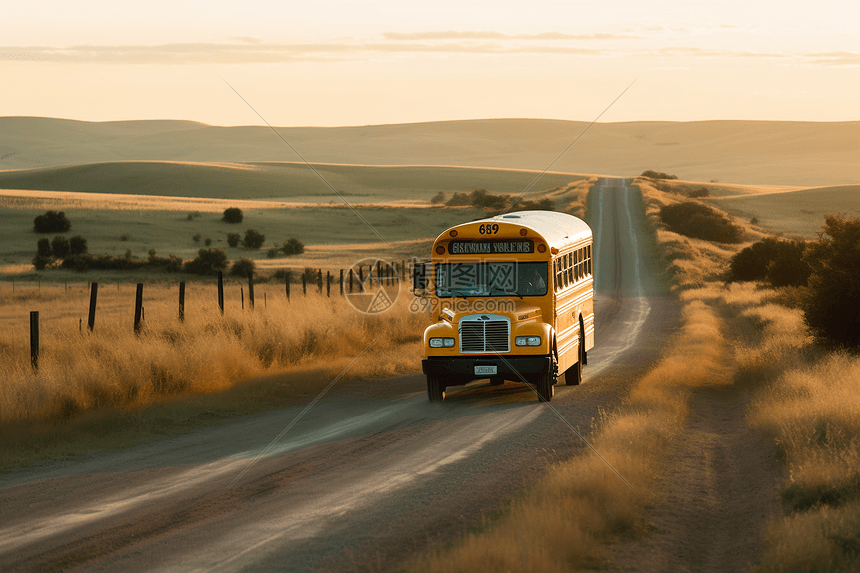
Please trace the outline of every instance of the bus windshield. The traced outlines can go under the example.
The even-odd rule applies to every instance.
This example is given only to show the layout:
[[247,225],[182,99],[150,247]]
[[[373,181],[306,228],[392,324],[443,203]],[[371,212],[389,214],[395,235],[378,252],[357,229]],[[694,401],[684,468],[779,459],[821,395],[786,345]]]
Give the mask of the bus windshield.
[[484,297],[505,296],[542,296],[548,293],[547,280],[548,262],[538,262],[497,261],[498,262],[472,262],[438,263],[435,269],[435,280],[436,294],[439,298],[478,296]]

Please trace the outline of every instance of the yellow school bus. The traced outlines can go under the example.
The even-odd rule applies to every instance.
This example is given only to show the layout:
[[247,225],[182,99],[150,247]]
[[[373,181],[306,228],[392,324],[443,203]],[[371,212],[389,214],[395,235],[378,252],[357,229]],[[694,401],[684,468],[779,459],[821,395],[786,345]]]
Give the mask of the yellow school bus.
[[431,306],[433,323],[424,332],[425,358],[422,363],[430,402],[445,400],[446,388],[465,384],[476,379],[487,379],[496,386],[509,381],[533,384],[540,401],[552,400],[557,377],[562,373],[567,384],[579,384],[582,379],[582,368],[587,362],[587,353],[594,345],[593,264],[593,240],[591,228],[583,221],[568,214],[544,211],[523,211],[465,223],[446,230],[433,243],[430,262],[416,267],[414,293]]

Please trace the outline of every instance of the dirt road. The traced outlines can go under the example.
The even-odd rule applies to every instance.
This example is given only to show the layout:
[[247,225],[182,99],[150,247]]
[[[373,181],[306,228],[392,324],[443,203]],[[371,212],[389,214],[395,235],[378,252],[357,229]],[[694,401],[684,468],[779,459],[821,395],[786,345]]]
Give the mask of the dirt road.
[[[427,402],[423,376],[415,376],[336,387],[231,486],[233,482],[302,409],[288,408],[154,444],[2,476],[0,486],[0,570],[177,570],[392,571],[461,535],[509,497],[541,475],[549,462],[579,454],[588,455],[568,427],[525,385],[490,386],[485,380],[452,391],[442,405]],[[596,348],[590,352],[582,386],[557,386],[553,407],[584,433],[600,408],[611,408],[655,361],[678,320],[676,304],[660,289],[648,244],[642,233],[643,217],[638,191],[625,187],[621,180],[600,180],[588,200],[596,240],[597,314]]]

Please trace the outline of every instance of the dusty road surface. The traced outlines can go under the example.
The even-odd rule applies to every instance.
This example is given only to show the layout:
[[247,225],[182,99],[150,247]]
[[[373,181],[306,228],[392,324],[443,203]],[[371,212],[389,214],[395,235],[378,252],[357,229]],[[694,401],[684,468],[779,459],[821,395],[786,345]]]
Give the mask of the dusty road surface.
[[[509,383],[499,388],[482,381],[450,391],[444,404],[428,404],[422,375],[336,387],[247,470],[264,448],[300,413],[302,407],[286,408],[226,425],[135,448],[0,476],[0,570],[172,570],[393,571],[460,536],[506,499],[543,474],[548,463],[575,455],[591,455],[546,404],[539,403],[530,386]],[[655,361],[678,320],[676,304],[660,289],[644,229],[639,191],[625,186],[622,180],[600,180],[589,198],[590,220],[596,236],[597,316],[596,348],[590,352],[582,386],[558,386],[552,405],[566,420],[586,433],[599,408],[611,408]]]

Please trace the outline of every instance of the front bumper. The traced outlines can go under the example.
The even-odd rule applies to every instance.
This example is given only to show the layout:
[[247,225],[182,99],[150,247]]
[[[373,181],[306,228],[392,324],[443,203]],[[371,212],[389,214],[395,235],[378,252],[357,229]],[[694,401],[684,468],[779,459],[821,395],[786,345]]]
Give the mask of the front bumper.
[[469,379],[487,378],[487,375],[475,375],[475,366],[497,366],[497,374],[493,377],[498,377],[514,381],[521,381],[521,377],[528,380],[546,372],[551,365],[550,356],[506,356],[502,359],[497,357],[468,356],[470,357],[430,357],[422,361],[424,375],[448,378]]

